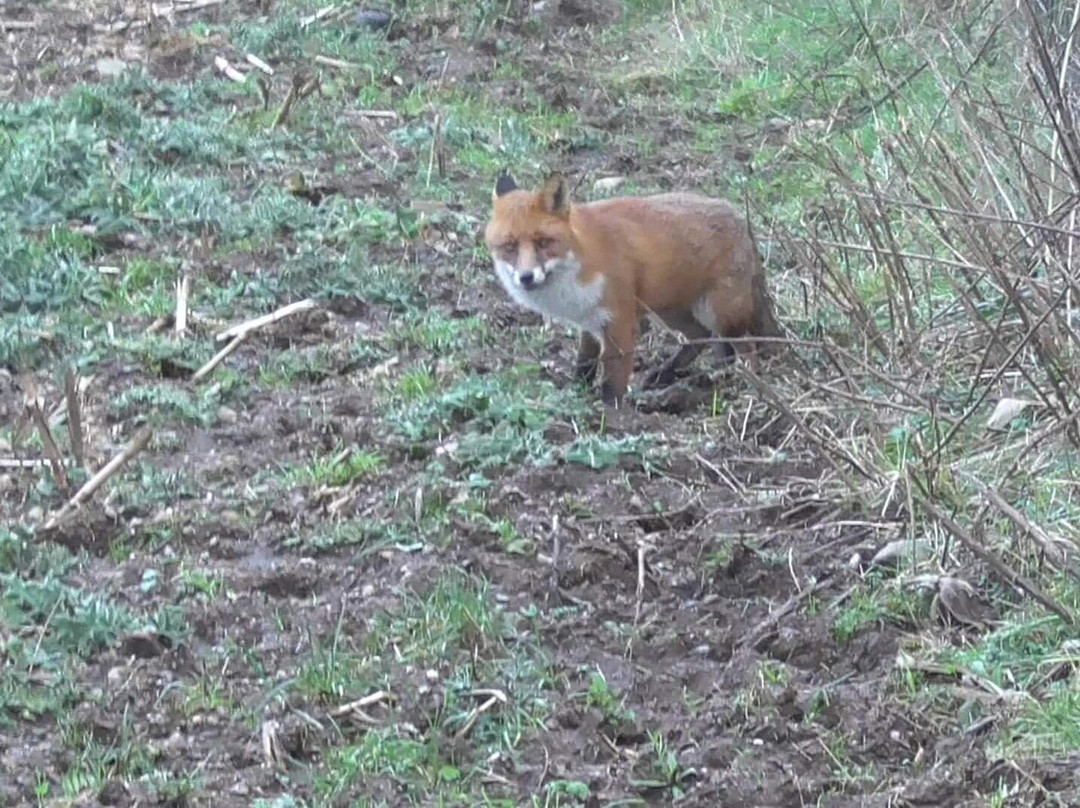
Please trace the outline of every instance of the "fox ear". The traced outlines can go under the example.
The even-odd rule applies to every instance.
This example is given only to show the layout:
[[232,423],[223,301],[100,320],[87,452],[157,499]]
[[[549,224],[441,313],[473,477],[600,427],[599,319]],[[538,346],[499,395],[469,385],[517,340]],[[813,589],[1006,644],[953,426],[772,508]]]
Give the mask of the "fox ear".
[[500,197],[517,189],[518,187],[514,179],[508,172],[504,170],[498,176],[494,189],[494,197]]
[[545,210],[549,213],[559,216],[566,216],[569,210],[569,195],[564,176],[559,172],[555,172],[548,177],[541,191],[541,197]]

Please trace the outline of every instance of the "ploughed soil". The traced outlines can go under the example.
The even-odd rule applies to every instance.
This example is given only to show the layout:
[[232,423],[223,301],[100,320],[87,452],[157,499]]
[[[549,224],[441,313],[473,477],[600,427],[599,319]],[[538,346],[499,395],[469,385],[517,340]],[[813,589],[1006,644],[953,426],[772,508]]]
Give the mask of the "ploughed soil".
[[[8,715],[0,723],[0,804],[33,806],[42,777],[59,793],[62,776],[73,766],[72,733],[86,733],[103,747],[150,749],[156,769],[198,774],[191,793],[165,798],[138,782],[110,779],[86,804],[247,806],[285,793],[310,798],[317,769],[334,748],[380,727],[428,738],[450,670],[387,666],[392,702],[374,702],[354,724],[328,718],[334,706],[287,687],[316,649],[336,637],[343,650],[361,649],[376,617],[399,606],[402,589],[423,594],[455,567],[485,578],[500,609],[532,617],[518,626],[544,657],[550,674],[543,725],[526,725],[515,755],[477,762],[467,740],[435,736],[443,756],[484,777],[487,795],[523,806],[556,781],[583,781],[596,804],[671,804],[707,806],[977,806],[1005,783],[1013,805],[1074,804],[1080,792],[1075,771],[1013,766],[987,752],[988,726],[968,733],[956,713],[965,699],[910,691],[897,665],[912,634],[947,630],[932,622],[870,620],[848,632],[836,628],[883,537],[881,516],[853,512],[829,465],[742,381],[716,374],[717,386],[695,377],[631,410],[588,417],[610,437],[647,434],[666,449],[664,460],[651,465],[632,453],[602,469],[583,464],[517,465],[495,476],[484,494],[489,516],[505,518],[528,547],[512,553],[493,531],[453,518],[424,543],[365,543],[320,551],[301,540],[343,519],[380,522],[408,510],[385,496],[396,491],[405,502],[438,496],[438,484],[425,482],[426,456],[380,427],[376,374],[401,372],[394,366],[354,367],[343,361],[331,374],[230,400],[208,427],[173,424],[137,462],[187,479],[185,488],[154,504],[110,501],[108,484],[66,527],[36,539],[59,542],[91,559],[69,582],[143,615],[179,601],[191,634],[182,645],[152,634],[127,635],[74,670],[83,695],[61,719]],[[12,98],[60,91],[65,82],[97,80],[96,58],[140,59],[157,75],[181,80],[210,68],[212,47],[178,40],[171,52],[161,29],[132,29],[119,43],[94,28],[139,16],[105,4],[78,4],[55,14],[36,3],[6,4],[3,17],[37,21],[34,30],[19,30],[1,65],[35,59],[57,66],[45,81],[26,69],[0,80]],[[402,258],[404,267],[427,273],[426,304],[451,316],[478,315],[500,333],[541,327],[539,319],[517,310],[463,250],[446,254],[421,247]],[[239,374],[254,373],[275,350],[347,343],[390,318],[388,307],[355,298],[316,308],[256,333],[227,361]],[[155,375],[133,362],[106,359],[97,367],[84,404],[89,456],[98,468],[137,431],[109,408],[119,390],[166,381],[193,391],[189,379]],[[384,471],[341,492],[260,487],[259,475],[343,444],[377,448],[388,460]],[[693,157],[593,153],[566,156],[595,170],[658,178],[695,168]],[[427,30],[440,44],[439,70],[457,80],[491,81],[481,45],[456,42],[452,24]],[[0,506],[19,521],[37,523],[47,514],[24,503],[35,472],[2,470]],[[551,330],[542,372],[559,386],[570,385],[574,346],[567,334]],[[496,344],[456,358],[465,374],[487,375],[521,360]],[[404,805],[401,779],[380,772],[350,788],[351,797]],[[563,39],[526,50],[539,65],[553,48],[588,42],[589,31],[569,12],[551,22]],[[273,3],[236,1],[196,12],[207,21],[272,12]],[[222,583],[210,597],[178,597],[184,573],[196,568]],[[593,125],[623,126],[586,87],[578,101]],[[14,376],[0,376],[0,405],[7,420],[23,406]],[[616,698],[608,707],[583,698],[599,672]],[[572,424],[555,419],[544,438],[555,445],[574,441]],[[671,772],[658,765],[657,737],[678,762]],[[38,379],[50,407],[60,400],[54,378]],[[426,80],[425,54],[418,52],[408,83]],[[540,93],[575,93],[574,85],[539,81]],[[460,296],[460,273],[476,276],[475,294]],[[277,757],[292,758],[282,769],[268,764],[268,732]],[[194,708],[179,697],[202,689],[205,704]],[[214,331],[194,320],[192,337],[210,340]],[[427,447],[432,453],[456,440],[452,430]],[[476,687],[512,690],[513,682],[477,682]],[[759,371],[784,373],[783,357]],[[460,479],[450,453],[444,476]],[[531,36],[508,25],[501,37]],[[339,704],[368,694],[343,691]],[[492,92],[515,93],[502,79]],[[117,561],[120,541],[133,549]]]

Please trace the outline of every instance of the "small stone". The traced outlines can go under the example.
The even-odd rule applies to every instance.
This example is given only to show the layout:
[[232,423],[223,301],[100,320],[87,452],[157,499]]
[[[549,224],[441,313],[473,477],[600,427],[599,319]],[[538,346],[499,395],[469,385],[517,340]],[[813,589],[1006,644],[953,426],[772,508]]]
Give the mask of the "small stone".
[[233,785],[230,790],[234,795],[241,796],[245,796],[250,793],[250,789],[248,785],[241,781]]
[[366,9],[357,12],[354,16],[354,21],[357,25],[369,28],[371,30],[380,30],[389,26],[392,20],[392,16],[389,12],[378,9]]
[[107,671],[107,682],[110,687],[116,687],[120,685],[124,679],[126,670],[125,666],[115,666]]
[[219,420],[223,423],[229,425],[235,424],[238,419],[238,414],[232,408],[225,406],[221,406],[218,410],[217,415]]
[[623,185],[625,181],[625,177],[619,176],[602,178],[595,181],[593,186],[595,191],[604,192],[611,192],[617,189]]
[[439,674],[436,670],[432,669],[428,669],[425,673],[426,678],[430,681],[437,681],[439,678]]
[[128,64],[122,60],[109,58],[102,58],[97,60],[95,67],[98,73],[103,76],[110,77],[120,76],[127,68]]
[[148,632],[140,632],[129,635],[120,641],[120,652],[125,656],[134,656],[140,659],[150,659],[164,654],[167,648],[161,636]]
[[118,806],[130,804],[130,795],[127,789],[121,781],[113,779],[106,782],[98,793],[98,802],[104,806]]

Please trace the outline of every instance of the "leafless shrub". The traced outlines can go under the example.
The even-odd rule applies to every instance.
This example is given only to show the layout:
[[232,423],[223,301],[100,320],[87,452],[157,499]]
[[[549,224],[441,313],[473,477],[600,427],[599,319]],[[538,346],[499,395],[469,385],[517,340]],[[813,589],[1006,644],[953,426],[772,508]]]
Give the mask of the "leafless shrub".
[[[1080,59],[1073,45],[1080,18],[1080,4],[1059,4],[1049,11],[1031,0],[1016,5],[991,3],[968,11],[954,9],[937,20],[944,48],[914,47],[926,62],[910,75],[932,76],[946,101],[916,121],[895,103],[906,87],[866,107],[853,106],[829,126],[843,126],[864,115],[889,117],[889,125],[875,126],[876,146],[817,144],[798,153],[830,177],[828,192],[796,229],[774,229],[782,252],[805,286],[805,311],[794,315],[817,325],[814,341],[795,345],[798,395],[817,404],[788,414],[820,441],[835,441],[828,454],[851,458],[861,506],[908,522],[911,538],[939,535],[944,561],[982,541],[996,571],[1067,558],[993,540],[1002,504],[1034,492],[1057,451],[1080,446],[1076,417],[1080,384],[1080,294],[1076,255],[1080,250],[1080,136],[1076,128],[1080,91]],[[987,419],[1002,398],[1030,402],[1035,424],[1013,432],[987,428]],[[989,80],[988,62],[1016,66],[1010,82]],[[963,548],[952,547],[950,538],[964,537]],[[1070,619],[1063,606],[1051,609]]]

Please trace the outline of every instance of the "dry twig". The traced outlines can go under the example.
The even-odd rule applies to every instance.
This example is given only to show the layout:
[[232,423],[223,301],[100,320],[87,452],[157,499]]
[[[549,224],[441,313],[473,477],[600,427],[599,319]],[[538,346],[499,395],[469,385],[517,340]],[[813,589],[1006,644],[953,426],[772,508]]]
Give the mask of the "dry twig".
[[235,68],[223,56],[217,56],[214,61],[215,65],[220,72],[233,81],[239,83],[243,83],[248,79],[246,75]]
[[251,332],[250,329],[239,333],[216,354],[192,375],[192,382],[199,382],[216,368],[225,359],[235,351],[244,340],[248,337]]
[[473,727],[481,715],[489,710],[495,705],[500,703],[504,705],[508,702],[506,695],[501,690],[479,689],[470,692],[470,695],[489,696],[481,705],[473,709],[468,718],[460,730],[455,734],[455,738],[460,739],[466,737]]
[[289,91],[269,129],[275,129],[285,125],[296,103],[302,100],[317,90],[320,85],[320,79],[316,76],[309,79],[298,73],[293,78]]
[[230,327],[216,336],[218,342],[252,332],[299,312],[311,309],[316,306],[316,302],[311,298],[289,304],[269,314],[252,319]]
[[1040,588],[1024,576],[1012,569],[995,554],[986,548],[965,530],[942,512],[924,496],[916,495],[917,500],[924,509],[977,557],[996,571],[1008,582],[1024,591],[1047,609],[1057,615],[1070,625],[1074,622],[1072,615],[1052,598],[1044,593]]
[[69,440],[76,464],[81,468],[85,468],[84,442],[79,391],[79,385],[78,378],[74,372],[69,369],[65,374],[65,394]]
[[32,378],[26,376],[23,381],[23,385],[26,392],[25,409],[30,418],[37,427],[45,453],[53,472],[54,477],[59,487],[66,490],[69,486],[68,479],[64,470],[62,458],[42,408],[42,399]]
[[994,489],[977,483],[985,497],[1000,511],[1031,538],[1054,566],[1065,571],[1076,580],[1080,582],[1080,568],[1075,561],[1069,557],[1063,547],[1056,542],[1044,532],[1042,528],[1028,520],[1026,516],[1004,500],[1000,493]]
[[244,55],[246,61],[264,73],[271,76],[274,75],[275,71],[270,65],[260,58],[253,54],[248,53]]
[[337,718],[357,710],[361,710],[365,708],[392,698],[391,694],[388,691],[380,690],[369,695],[345,704],[331,710],[328,714],[331,717]]
[[89,479],[61,509],[45,523],[43,530],[52,530],[64,521],[77,510],[109,479],[137,454],[145,448],[152,436],[152,429],[145,427],[135,435],[124,449]]
[[313,60],[317,64],[338,69],[358,69],[363,67],[363,65],[356,63],[321,55],[316,55]]
[[194,0],[194,2],[186,3],[180,3],[156,4],[151,6],[152,15],[156,17],[166,17],[181,13],[187,13],[201,10],[210,7],[222,4],[226,0]]

